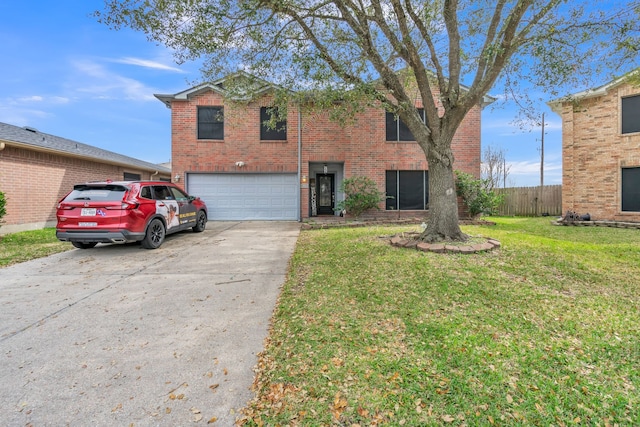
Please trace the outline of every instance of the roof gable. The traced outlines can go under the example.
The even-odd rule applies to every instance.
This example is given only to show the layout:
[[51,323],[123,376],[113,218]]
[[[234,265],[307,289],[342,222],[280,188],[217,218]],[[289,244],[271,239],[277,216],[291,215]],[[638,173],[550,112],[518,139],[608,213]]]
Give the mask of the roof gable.
[[[170,109],[172,101],[186,101],[199,94],[209,91],[215,92],[227,98],[240,101],[247,101],[266,93],[282,88],[277,85],[251,75],[243,71],[239,71],[212,82],[207,82],[175,94],[154,94],[154,96],[164,103]],[[233,85],[229,84],[233,81]]]
[[638,78],[640,75],[640,68],[638,68],[601,86],[591,89],[584,90],[570,95],[547,102],[547,104],[555,113],[560,114],[562,113],[562,104],[569,102],[574,102],[586,99],[600,97],[608,94],[610,90],[614,89],[623,84],[628,82],[633,78]]

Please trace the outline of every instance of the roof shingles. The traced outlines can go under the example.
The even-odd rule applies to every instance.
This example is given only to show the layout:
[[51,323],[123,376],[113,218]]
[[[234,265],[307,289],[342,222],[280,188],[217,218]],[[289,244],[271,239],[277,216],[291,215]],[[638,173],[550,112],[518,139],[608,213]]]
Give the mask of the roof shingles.
[[27,127],[20,127],[0,122],[0,141],[10,144],[15,143],[20,146],[29,147],[38,150],[52,151],[64,155],[71,155],[101,162],[120,165],[127,166],[149,171],[157,171],[163,173],[171,173],[170,169],[164,166],[147,162],[75,141],[53,135],[40,132],[35,129]]

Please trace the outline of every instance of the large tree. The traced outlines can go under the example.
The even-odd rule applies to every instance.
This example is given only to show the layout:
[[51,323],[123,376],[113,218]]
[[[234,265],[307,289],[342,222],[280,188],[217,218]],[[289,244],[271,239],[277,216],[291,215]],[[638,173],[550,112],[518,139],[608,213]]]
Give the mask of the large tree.
[[[548,88],[560,87],[572,78],[597,74],[597,67],[613,69],[636,57],[637,2],[578,2],[567,0],[248,0],[105,0],[105,9],[96,13],[99,20],[114,28],[129,27],[146,32],[149,38],[174,50],[178,62],[204,58],[203,77],[210,78],[241,69],[298,93],[312,91],[315,105],[327,105],[339,98],[343,107],[377,104],[396,114],[408,127],[426,156],[430,176],[428,225],[422,237],[426,241],[466,239],[459,227],[454,175],[454,157],[451,146],[454,135],[467,113],[482,100],[500,77],[513,94],[522,80]],[[424,106],[426,121],[422,119],[414,107],[417,96]]]

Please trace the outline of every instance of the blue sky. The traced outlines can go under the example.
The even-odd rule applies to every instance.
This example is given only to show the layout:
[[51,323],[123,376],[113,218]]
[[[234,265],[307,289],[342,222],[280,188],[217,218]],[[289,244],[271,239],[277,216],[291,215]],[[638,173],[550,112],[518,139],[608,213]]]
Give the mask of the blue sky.
[[[145,35],[129,30],[113,31],[97,22],[90,14],[104,5],[101,0],[16,1],[6,0],[0,3],[0,89],[0,121],[17,126],[30,126],[42,131],[154,163],[168,162],[171,156],[170,111],[152,95],[158,93],[176,93],[192,86],[199,78],[198,63],[175,65],[170,50],[148,41]],[[482,119],[482,145],[504,150],[510,169],[507,186],[534,186],[540,183],[540,127],[522,130],[513,123],[517,113],[517,106],[505,104],[498,108],[486,107]],[[540,103],[539,114],[545,113],[545,184],[561,184],[561,120],[545,103]]]

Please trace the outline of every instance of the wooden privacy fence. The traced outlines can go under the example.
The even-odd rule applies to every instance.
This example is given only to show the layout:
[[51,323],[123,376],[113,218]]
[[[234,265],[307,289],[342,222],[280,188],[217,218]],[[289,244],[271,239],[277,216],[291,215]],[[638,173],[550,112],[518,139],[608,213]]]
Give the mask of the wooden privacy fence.
[[562,215],[562,201],[561,197],[562,191],[562,185],[551,185],[542,187],[523,187],[503,188],[495,190],[497,194],[504,194],[504,200],[498,210],[498,215],[505,216],[539,216],[547,214],[551,216],[558,216]]

